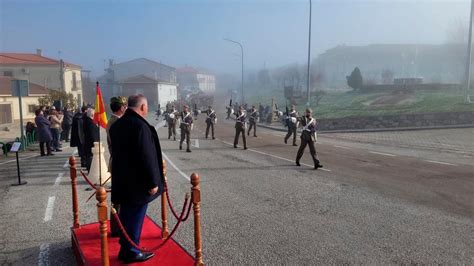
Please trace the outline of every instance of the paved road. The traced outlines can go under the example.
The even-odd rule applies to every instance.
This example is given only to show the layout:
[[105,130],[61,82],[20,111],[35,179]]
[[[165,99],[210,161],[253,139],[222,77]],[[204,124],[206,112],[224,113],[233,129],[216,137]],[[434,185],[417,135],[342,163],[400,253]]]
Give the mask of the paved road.
[[[415,263],[474,264],[474,198],[473,161],[465,154],[449,153],[449,159],[439,155],[436,151],[414,148],[387,146],[321,135],[317,147],[324,169],[312,170],[309,154],[305,153],[302,167],[294,166],[297,147],[283,144],[282,133],[259,129],[258,138],[249,138],[249,150],[232,149],[233,125],[220,119],[217,129],[217,140],[204,139],[203,118],[199,118],[193,133],[193,153],[178,151],[178,142],[166,140],[167,128],[157,126],[164,154],[175,167],[169,166],[170,193],[177,207],[190,187],[188,178],[193,171],[202,177],[202,215],[205,262],[211,265],[235,264],[323,264],[362,263],[366,264]],[[24,160],[24,174],[30,184],[20,187],[9,187],[15,175],[14,164],[0,160],[1,209],[0,263],[26,265],[48,263],[53,264],[70,264],[74,261],[69,248],[69,227],[72,223],[69,177],[63,163],[74,150],[67,147],[62,154],[53,158],[35,157]],[[96,220],[95,201],[84,202],[91,193],[85,190],[86,184],[81,181],[79,193],[82,224]],[[192,222],[183,224],[175,238],[188,250],[193,251]],[[159,202],[150,205],[149,215],[159,221]],[[55,197],[53,206],[48,207],[51,197]]]

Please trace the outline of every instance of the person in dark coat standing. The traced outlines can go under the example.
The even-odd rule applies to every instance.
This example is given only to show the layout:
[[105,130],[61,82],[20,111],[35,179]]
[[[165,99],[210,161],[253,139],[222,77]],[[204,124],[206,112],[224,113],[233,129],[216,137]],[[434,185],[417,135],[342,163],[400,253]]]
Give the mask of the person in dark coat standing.
[[84,113],[87,111],[88,107],[84,106],[74,115],[72,122],[71,131],[71,137],[70,146],[73,147],[77,147],[78,151],[78,155],[80,156],[81,160],[81,167],[86,167],[87,163],[86,164],[86,159],[84,155],[84,146],[85,140],[83,128],[83,121]]
[[252,129],[253,127],[253,136],[256,137],[257,137],[256,133],[258,116],[259,116],[258,112],[255,106],[252,106],[252,109],[250,110],[249,119],[249,126],[247,134],[249,136]]
[[[146,98],[139,94],[128,97],[128,108],[123,116],[112,125],[109,131],[111,139],[113,153],[112,176],[112,202],[121,206],[119,217],[127,233],[134,242],[139,245],[142,227],[148,204],[164,192],[164,179],[161,148],[156,129],[145,120],[148,112],[148,106]],[[145,261],[154,256],[154,253],[143,253],[131,246],[122,234],[119,242],[121,246],[118,259],[126,263]]]
[[68,142],[70,141],[70,134],[73,118],[73,113],[70,111],[69,111],[67,107],[64,107],[63,110],[63,118],[61,126],[62,128],[61,136],[61,140],[65,140],[63,141]]
[[[36,118],[35,116],[35,123],[37,127],[37,135],[39,143],[40,149],[40,155],[43,156],[49,156],[54,155],[51,150],[51,143],[53,138],[52,137],[50,129],[50,121],[44,117],[43,112],[41,109],[39,109],[35,111]],[[45,154],[44,147],[46,144],[47,154]]]
[[94,113],[94,109],[88,108],[86,112],[83,116],[83,120],[84,142],[84,153],[86,164],[87,171],[90,171],[90,169],[93,157],[92,149],[94,146],[94,142],[99,142],[99,127],[94,123],[93,119]]
[[193,128],[193,116],[192,118],[191,113],[189,110],[189,106],[184,105],[184,110],[180,114],[181,120],[180,124],[181,134],[179,149],[182,150],[182,145],[185,139],[186,141],[187,147],[186,152],[191,152],[190,147],[190,140],[191,136],[190,136],[192,128]]

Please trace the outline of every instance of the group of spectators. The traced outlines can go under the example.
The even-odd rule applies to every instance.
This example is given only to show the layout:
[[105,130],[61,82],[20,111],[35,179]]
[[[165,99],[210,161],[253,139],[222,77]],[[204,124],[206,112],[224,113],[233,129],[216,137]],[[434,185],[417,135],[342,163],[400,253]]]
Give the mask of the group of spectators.
[[[40,148],[41,156],[50,156],[55,155],[51,152],[62,152],[62,146],[61,141],[69,141],[69,135],[72,122],[72,112],[66,107],[61,110],[57,110],[54,106],[50,107],[41,106],[40,108],[35,111],[35,120],[37,137],[40,144]],[[46,145],[46,154],[44,148]]]
[[98,141],[99,137],[99,128],[93,121],[94,109],[90,106],[84,106],[74,114],[66,107],[61,110],[56,110],[55,106],[49,107],[42,106],[35,111],[35,119],[37,138],[39,142],[41,156],[52,156],[56,152],[62,152],[62,141],[69,142],[71,147],[77,147],[79,156],[81,157],[81,166],[89,170],[92,160],[92,149],[94,141]]

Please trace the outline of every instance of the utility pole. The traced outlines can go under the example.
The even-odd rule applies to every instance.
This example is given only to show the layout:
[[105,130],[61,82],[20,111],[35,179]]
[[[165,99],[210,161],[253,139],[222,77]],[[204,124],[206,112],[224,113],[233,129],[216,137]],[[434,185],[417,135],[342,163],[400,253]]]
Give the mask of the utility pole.
[[311,41],[311,20],[312,8],[312,4],[311,0],[309,0],[309,27],[308,46],[308,53],[307,72],[307,104],[306,104],[309,109],[310,106],[310,67]]
[[224,38],[225,41],[228,41],[236,44],[240,46],[241,50],[241,104],[243,104],[245,103],[244,96],[244,53],[242,44],[236,41],[229,39]]
[[473,22],[474,4],[474,0],[471,0],[471,6],[470,13],[468,42],[467,53],[466,74],[466,82],[465,99],[467,103],[471,103],[469,93],[470,89],[471,73],[471,63],[472,43],[472,28]]

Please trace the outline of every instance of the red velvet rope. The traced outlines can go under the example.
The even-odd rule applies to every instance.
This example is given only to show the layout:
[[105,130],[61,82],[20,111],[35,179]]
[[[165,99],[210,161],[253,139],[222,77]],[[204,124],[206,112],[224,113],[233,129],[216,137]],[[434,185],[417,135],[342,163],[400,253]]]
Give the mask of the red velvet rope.
[[131,245],[138,250],[142,252],[146,252],[155,251],[159,249],[164,246],[167,242],[172,237],[183,220],[183,217],[185,213],[187,203],[188,203],[189,200],[189,206],[192,206],[192,202],[186,197],[181,214],[180,215],[176,224],[168,237],[161,243],[151,248],[143,248],[138,246],[130,237],[123,226],[118,215],[115,210],[114,208],[113,211],[113,216],[117,223],[121,232],[129,244]]
[[[170,197],[168,191],[167,182],[164,183],[166,197],[167,197],[168,204],[173,215],[177,220],[178,218],[178,216],[175,210],[174,209],[173,205],[170,199]],[[185,217],[182,221],[184,222],[188,219],[190,212],[192,204],[189,204],[189,205],[186,216]]]
[[[85,173],[81,170],[80,171],[80,172],[83,177],[90,186],[95,190],[97,190],[97,186],[94,185],[88,178]],[[111,192],[111,189],[106,189],[106,192]],[[111,178],[107,179],[107,182],[109,179]]]

